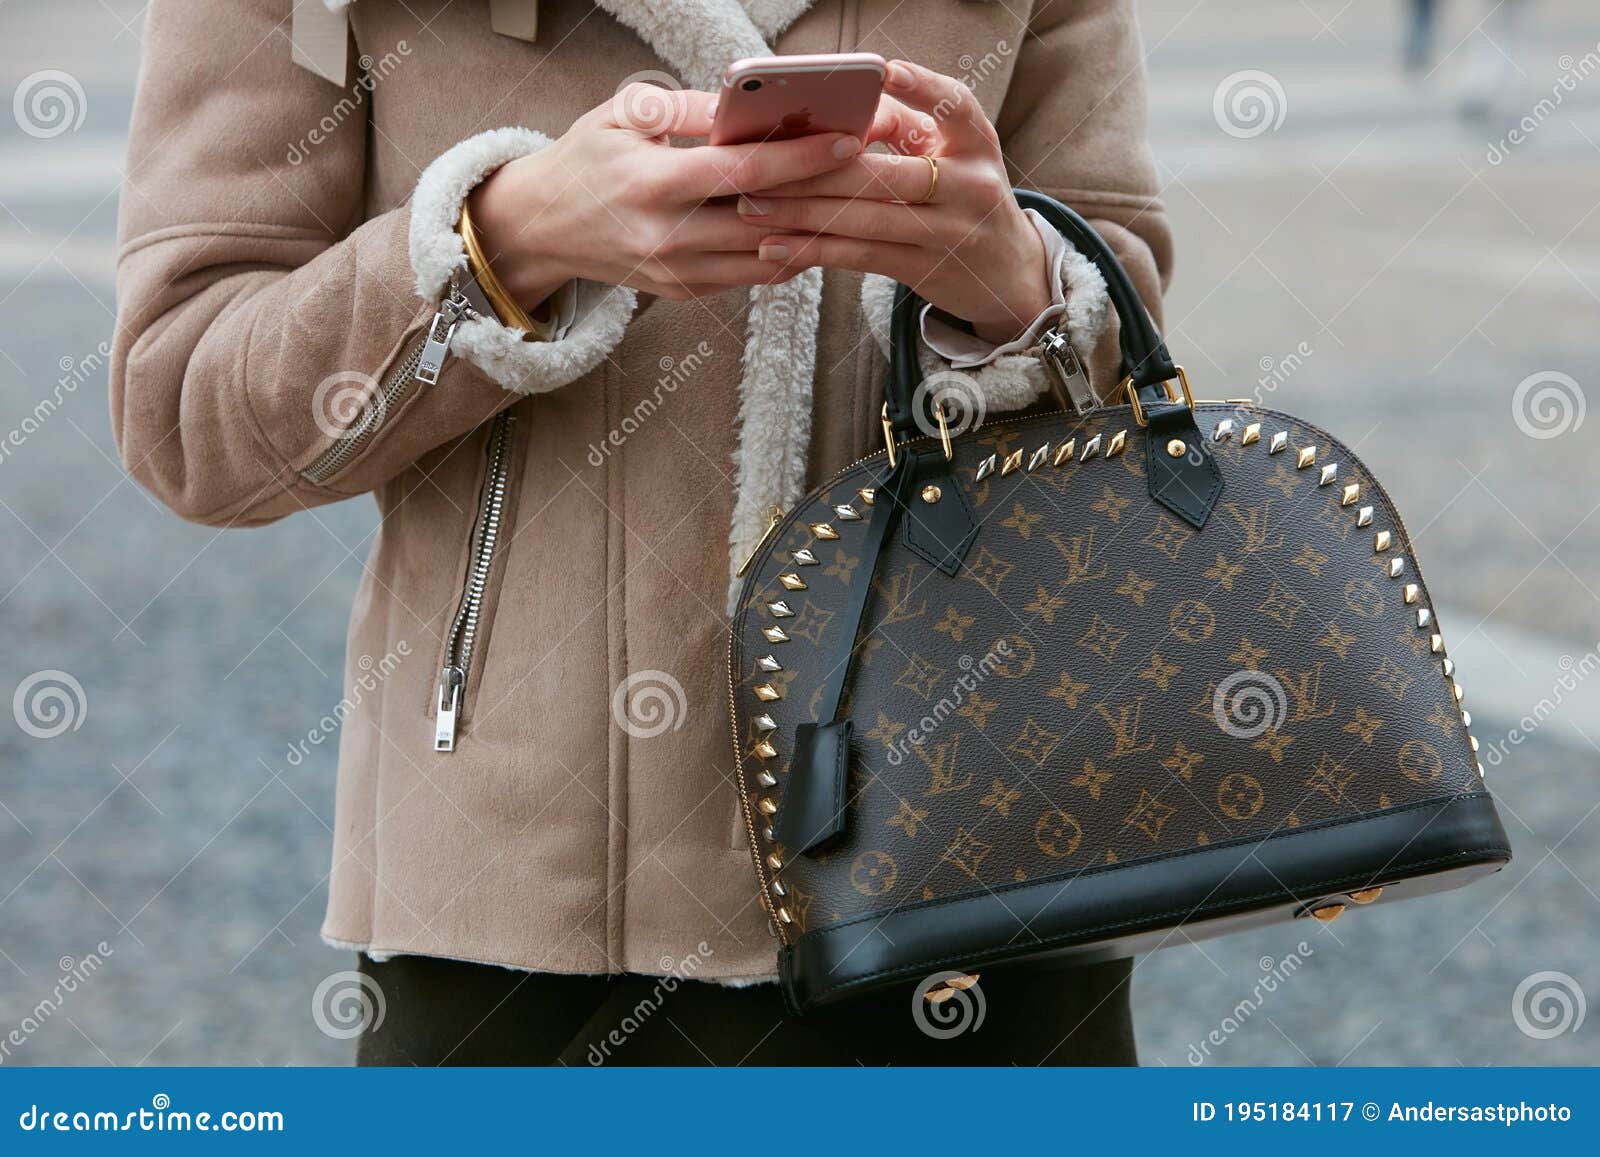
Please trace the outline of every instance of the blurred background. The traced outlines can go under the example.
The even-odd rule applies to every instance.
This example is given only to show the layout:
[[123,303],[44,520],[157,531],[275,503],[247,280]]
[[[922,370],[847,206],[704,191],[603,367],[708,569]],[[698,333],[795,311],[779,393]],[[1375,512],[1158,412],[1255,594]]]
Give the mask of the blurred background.
[[[1151,133],[1179,246],[1168,310],[1169,343],[1204,398],[1252,395],[1332,429],[1383,478],[1415,538],[1518,859],[1496,878],[1427,902],[1379,908],[1333,926],[1277,928],[1158,952],[1137,965],[1134,1003],[1144,1064],[1579,1064],[1600,1061],[1600,1023],[1583,1023],[1584,999],[1600,999],[1600,567],[1600,414],[1585,420],[1587,398],[1600,399],[1600,16],[1592,0],[1139,0],[1151,76]],[[144,6],[135,0],[0,4],[0,80],[15,102],[0,124],[0,616],[0,692],[25,700],[56,687],[64,716],[0,715],[0,1032],[4,1064],[347,1063],[354,1047],[311,1014],[318,984],[353,961],[318,941],[332,820],[333,744],[291,761],[289,749],[340,702],[345,620],[376,518],[365,500],[308,512],[264,530],[225,532],[181,524],[124,477],[108,430],[105,347],[113,324],[114,221]],[[27,97],[42,87],[64,94],[65,117],[39,119]],[[87,977],[43,1017],[37,1011],[65,974]]]

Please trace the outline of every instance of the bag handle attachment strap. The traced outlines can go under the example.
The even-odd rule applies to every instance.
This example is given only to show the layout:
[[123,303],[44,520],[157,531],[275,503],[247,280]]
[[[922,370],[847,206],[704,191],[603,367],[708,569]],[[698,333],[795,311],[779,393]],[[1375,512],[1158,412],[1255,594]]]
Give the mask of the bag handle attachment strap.
[[[1107,243],[1083,217],[1053,198],[1031,190],[1017,189],[1013,192],[1020,206],[1036,211],[1097,266],[1105,280],[1109,299],[1118,316],[1123,389],[1138,425],[1147,429],[1159,415],[1159,430],[1149,434],[1147,451],[1148,487],[1151,498],[1197,528],[1203,526],[1222,488],[1221,473],[1194,421],[1192,392],[1182,368],[1175,364],[1126,271]],[[886,414],[892,429],[904,439],[936,429],[931,399],[916,394],[922,379],[918,357],[918,320],[924,302],[904,285],[897,292],[891,326],[891,367],[885,390]],[[1171,457],[1165,449],[1177,437],[1187,447],[1180,457]]]
[[[898,285],[891,323],[891,364],[881,416],[889,468],[877,486],[859,565],[865,580],[849,585],[820,697],[817,723],[800,725],[774,835],[790,856],[807,854],[826,845],[845,830],[852,721],[843,708],[846,685],[854,667],[856,642],[871,600],[879,555],[898,526],[906,547],[953,577],[978,533],[978,521],[964,490],[952,476],[953,450],[945,406],[917,389],[923,382],[917,355],[922,301],[909,287]],[[1147,477],[1151,497],[1196,527],[1203,526],[1222,486],[1219,470],[1195,424],[1192,392],[1183,369],[1174,363],[1121,264],[1088,222],[1058,201],[1033,191],[1015,190],[1019,203],[1040,213],[1100,268],[1120,321],[1123,387],[1136,422],[1147,434]],[[938,450],[925,442],[935,429],[940,434]]]

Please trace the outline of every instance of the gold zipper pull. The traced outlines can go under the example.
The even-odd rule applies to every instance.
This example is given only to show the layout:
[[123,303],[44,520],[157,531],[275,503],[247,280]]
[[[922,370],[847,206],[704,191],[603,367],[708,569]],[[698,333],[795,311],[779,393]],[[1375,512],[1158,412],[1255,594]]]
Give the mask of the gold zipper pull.
[[773,504],[770,508],[769,516],[770,520],[766,529],[748,556],[736,570],[735,577],[743,578],[757,556],[773,536],[784,517],[784,511],[779,507]]

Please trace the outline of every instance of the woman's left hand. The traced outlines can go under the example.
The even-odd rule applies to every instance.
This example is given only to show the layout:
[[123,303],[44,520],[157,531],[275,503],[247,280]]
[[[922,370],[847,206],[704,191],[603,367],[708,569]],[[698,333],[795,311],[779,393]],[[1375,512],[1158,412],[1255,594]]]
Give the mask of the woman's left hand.
[[866,153],[822,176],[748,194],[739,200],[739,214],[748,222],[773,229],[760,243],[759,256],[785,268],[816,266],[879,273],[909,285],[934,305],[969,322],[978,336],[997,345],[1015,339],[1053,299],[1043,240],[1013,198],[997,133],[970,90],[959,81],[906,61],[890,62],[884,88],[898,103],[898,130],[886,138],[894,153]]

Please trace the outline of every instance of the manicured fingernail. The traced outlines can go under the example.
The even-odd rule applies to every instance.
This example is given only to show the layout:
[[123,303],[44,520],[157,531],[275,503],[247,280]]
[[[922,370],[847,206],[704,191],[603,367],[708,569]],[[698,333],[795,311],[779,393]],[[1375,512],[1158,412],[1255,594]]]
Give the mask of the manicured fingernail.
[[758,249],[758,259],[765,261],[777,261],[787,259],[791,253],[788,246],[776,243],[767,242],[760,245]]
[[886,70],[886,83],[888,87],[895,89],[904,89],[912,86],[913,76],[909,69],[897,62],[890,62]]
[[861,149],[861,143],[859,139],[853,136],[844,136],[834,143],[832,150],[834,157],[841,160],[850,158],[858,154]]
[[737,211],[740,215],[760,217],[768,214],[767,207],[747,195],[741,195],[738,200]]

